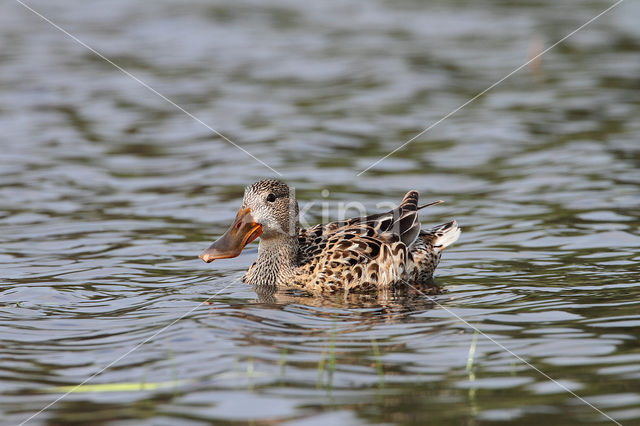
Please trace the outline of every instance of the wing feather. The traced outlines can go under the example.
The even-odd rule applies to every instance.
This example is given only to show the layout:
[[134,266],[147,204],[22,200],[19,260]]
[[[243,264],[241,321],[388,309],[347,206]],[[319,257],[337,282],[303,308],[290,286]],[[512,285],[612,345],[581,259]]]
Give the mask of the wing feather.
[[418,207],[419,192],[410,190],[397,207],[387,212],[317,225],[299,231],[300,253],[299,265],[311,279],[312,285],[321,291],[328,290],[358,288],[362,290],[371,286],[382,287],[403,280],[408,264],[412,263],[410,252],[412,247],[422,233],[418,213],[421,208],[440,203],[441,200]]

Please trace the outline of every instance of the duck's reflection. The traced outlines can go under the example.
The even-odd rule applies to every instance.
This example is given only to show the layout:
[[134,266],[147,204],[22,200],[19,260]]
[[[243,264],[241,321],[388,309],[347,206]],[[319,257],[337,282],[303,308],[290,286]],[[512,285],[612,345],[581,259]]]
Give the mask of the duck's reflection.
[[379,313],[396,314],[404,314],[429,309],[438,306],[433,297],[447,292],[444,288],[438,285],[431,280],[419,286],[402,286],[398,288],[380,290],[374,293],[337,293],[317,295],[300,291],[280,290],[274,286],[252,286],[257,296],[257,302],[261,304],[279,306],[296,304],[310,307],[360,309],[374,309]]

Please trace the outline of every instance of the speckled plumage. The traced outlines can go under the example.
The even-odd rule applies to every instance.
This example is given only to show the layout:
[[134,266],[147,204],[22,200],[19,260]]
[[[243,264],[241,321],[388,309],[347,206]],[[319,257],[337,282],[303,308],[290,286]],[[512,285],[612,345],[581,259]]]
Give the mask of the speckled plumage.
[[[298,209],[295,197],[284,183],[276,180],[259,181],[246,189],[242,208],[249,208],[253,217],[263,228],[256,261],[251,265],[244,277],[244,281],[254,285],[276,285],[282,288],[298,288],[316,293],[341,291],[354,292],[368,292],[383,288],[391,288],[404,283],[420,284],[430,279],[440,260],[442,250],[457,240],[461,232],[454,220],[427,230],[421,230],[417,212],[422,208],[439,202],[418,207],[418,191],[411,191],[407,193],[399,206],[389,212],[317,225],[306,229],[298,230]],[[277,199],[272,202],[265,201],[271,193]]]

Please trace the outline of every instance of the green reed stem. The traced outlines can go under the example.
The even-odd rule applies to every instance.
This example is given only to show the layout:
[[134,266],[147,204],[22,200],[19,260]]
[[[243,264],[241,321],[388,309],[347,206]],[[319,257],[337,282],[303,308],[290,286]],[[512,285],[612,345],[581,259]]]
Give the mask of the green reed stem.
[[381,354],[376,340],[372,337],[371,342],[372,348],[375,359],[378,378],[378,387],[381,388],[384,386],[384,376],[383,365],[381,359]]

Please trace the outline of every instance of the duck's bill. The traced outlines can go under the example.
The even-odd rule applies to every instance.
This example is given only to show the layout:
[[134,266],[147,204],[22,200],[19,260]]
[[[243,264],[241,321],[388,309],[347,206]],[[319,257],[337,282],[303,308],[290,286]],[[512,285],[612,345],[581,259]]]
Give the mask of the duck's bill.
[[262,232],[262,226],[254,221],[249,208],[239,210],[232,226],[227,230],[225,234],[199,255],[202,260],[208,263],[216,259],[231,258],[238,256],[246,245],[257,238]]

